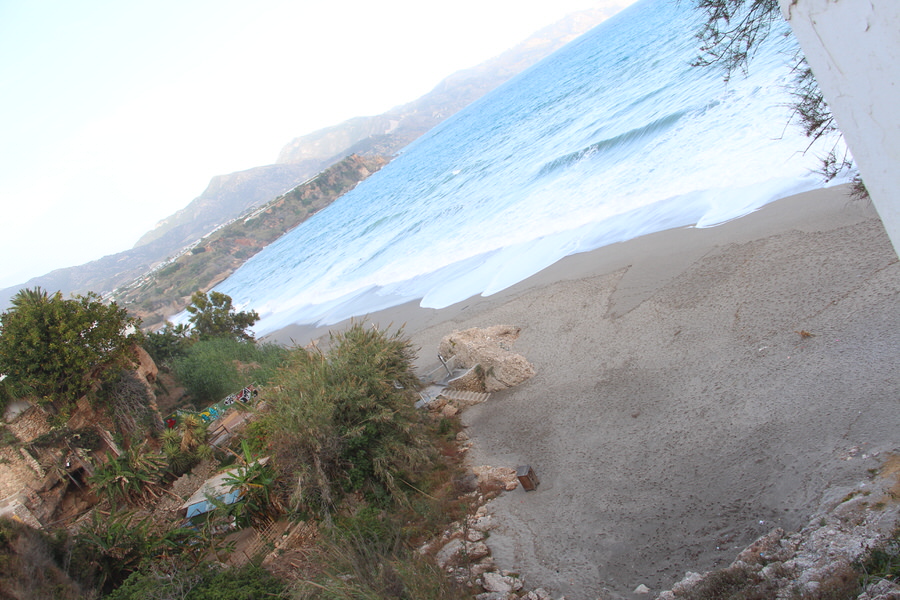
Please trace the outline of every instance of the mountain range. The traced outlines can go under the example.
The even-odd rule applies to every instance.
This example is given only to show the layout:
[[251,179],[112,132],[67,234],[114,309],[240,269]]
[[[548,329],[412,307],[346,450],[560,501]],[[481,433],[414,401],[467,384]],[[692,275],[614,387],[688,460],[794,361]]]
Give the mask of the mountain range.
[[0,309],[7,308],[10,298],[20,289],[39,286],[51,291],[59,290],[66,294],[81,294],[91,291],[107,294],[118,288],[132,284],[153,269],[179,255],[216,229],[296,187],[350,155],[389,158],[436,125],[614,14],[630,2],[623,0],[608,0],[603,7],[575,13],[537,32],[518,45],[475,67],[457,72],[444,79],[428,94],[376,116],[355,117],[339,124],[295,138],[282,148],[276,163],[213,177],[205,191],[182,209],[163,220],[139,239],[133,248],[80,265],[56,270],[18,285],[0,290]]

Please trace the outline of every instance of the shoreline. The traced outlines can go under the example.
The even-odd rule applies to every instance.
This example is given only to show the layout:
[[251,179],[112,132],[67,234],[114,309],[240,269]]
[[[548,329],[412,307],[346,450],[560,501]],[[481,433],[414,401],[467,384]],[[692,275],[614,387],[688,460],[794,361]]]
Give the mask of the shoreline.
[[802,193],[774,201],[747,215],[710,228],[683,227],[652,233],[585,252],[567,256],[539,272],[491,296],[474,296],[443,309],[422,308],[416,300],[330,325],[293,324],[260,337],[259,341],[290,346],[305,346],[314,341],[326,341],[331,331],[341,331],[354,321],[383,326],[402,327],[408,334],[419,332],[451,322],[462,322],[532,290],[560,282],[607,274],[623,268],[634,270],[624,282],[628,288],[619,292],[617,311],[623,313],[634,307],[649,290],[640,288],[658,286],[658,279],[686,268],[711,247],[731,243],[741,243],[795,229],[810,232],[839,225],[847,225],[878,216],[872,206],[849,199],[846,184]]
[[[631,592],[641,583],[655,592],[669,588],[688,571],[704,571],[730,563],[745,545],[778,526],[790,531],[803,526],[827,489],[858,484],[900,445],[898,358],[900,354],[900,263],[871,204],[850,201],[843,185],[781,199],[737,220],[707,229],[686,228],[663,231],[566,258],[495,296],[473,298],[439,311],[407,305],[373,313],[364,321],[401,327],[420,351],[416,366],[422,372],[435,364],[439,339],[455,330],[504,324],[522,328],[513,349],[534,364],[537,375],[520,386],[494,394],[488,402],[468,408],[461,416],[471,441],[470,464],[508,467],[531,464],[542,481],[536,492],[510,491],[487,505],[500,524],[488,541],[499,568],[521,573],[529,587],[542,587],[573,600],[644,597]],[[302,344],[297,332],[314,338],[338,326],[280,333]]]

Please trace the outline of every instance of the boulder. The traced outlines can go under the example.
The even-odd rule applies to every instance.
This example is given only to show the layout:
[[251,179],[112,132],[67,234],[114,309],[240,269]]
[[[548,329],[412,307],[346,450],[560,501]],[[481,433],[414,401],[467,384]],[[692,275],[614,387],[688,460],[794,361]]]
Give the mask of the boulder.
[[473,471],[477,477],[479,486],[487,488],[499,488],[508,491],[514,490],[518,485],[518,479],[516,475],[516,470],[508,467],[493,467],[486,465],[473,467]]
[[449,386],[459,389],[492,392],[508,388],[520,384],[534,375],[534,367],[522,355],[511,352],[511,345],[519,337],[520,328],[506,325],[499,325],[486,328],[474,328],[462,331],[457,331],[444,337],[440,345],[440,354],[448,358],[453,357],[457,365],[471,370],[466,375],[451,382]]
[[482,586],[486,592],[496,592],[506,594],[522,589],[522,581],[517,578],[502,575],[496,572],[485,572],[482,577]]

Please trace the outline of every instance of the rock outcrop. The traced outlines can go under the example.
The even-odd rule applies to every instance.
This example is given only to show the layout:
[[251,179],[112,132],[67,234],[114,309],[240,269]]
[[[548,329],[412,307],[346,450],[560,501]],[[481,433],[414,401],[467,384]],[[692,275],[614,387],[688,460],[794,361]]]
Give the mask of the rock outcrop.
[[[838,488],[827,492],[819,510],[800,531],[786,532],[780,528],[774,529],[745,548],[727,568],[701,574],[689,572],[669,590],[660,593],[656,600],[676,600],[680,598],[707,597],[726,586],[733,590],[742,589],[748,597],[764,597],[776,599],[846,597],[854,592],[859,575],[853,566],[869,552],[891,537],[900,525],[900,504],[897,497],[899,457],[889,457],[880,476],[850,488]],[[900,585],[874,577],[858,600],[878,600],[900,599]]]
[[520,384],[535,375],[534,366],[523,356],[511,351],[511,346],[518,337],[520,329],[514,326],[498,325],[485,328],[475,328],[454,332],[444,337],[440,345],[440,354],[448,359],[452,357],[458,366],[469,369],[465,375],[450,382],[448,386],[455,389],[490,392],[502,390]]
[[[89,506],[93,500],[85,483],[98,457],[108,451],[120,453],[112,434],[117,428],[107,408],[97,406],[86,397],[82,397],[70,407],[71,412],[65,426],[54,426],[53,417],[37,405],[8,413],[8,421],[1,426],[9,433],[0,448],[0,459],[5,463],[0,472],[0,515],[14,515],[34,526],[66,518]],[[147,388],[150,409],[159,420],[152,385],[158,373],[158,369],[151,357],[142,348],[136,347],[137,364],[134,371],[137,380]]]

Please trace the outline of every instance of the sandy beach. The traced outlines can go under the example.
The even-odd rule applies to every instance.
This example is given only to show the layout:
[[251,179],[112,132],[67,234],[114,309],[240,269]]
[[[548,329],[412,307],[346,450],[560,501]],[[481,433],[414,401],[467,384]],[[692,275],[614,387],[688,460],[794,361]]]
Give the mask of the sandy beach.
[[[900,445],[900,263],[871,204],[851,201],[844,186],[788,197],[740,219],[714,228],[670,230],[567,258],[518,285],[488,298],[477,297],[440,311],[405,305],[368,317],[380,325],[402,325],[420,350],[418,364],[423,370],[434,364],[440,338],[454,330],[508,323],[523,328],[513,349],[535,364],[536,377],[464,412],[463,419],[473,443],[471,463],[498,466],[533,465],[542,482],[537,492],[508,492],[489,505],[501,524],[488,540],[498,565],[521,574],[529,587],[541,586],[570,600],[638,597],[630,592],[642,583],[658,594],[689,571],[701,571],[732,562],[739,549],[776,526],[791,530],[803,526],[827,490],[856,484]],[[305,343],[328,330],[293,327],[269,337],[271,341]]]

